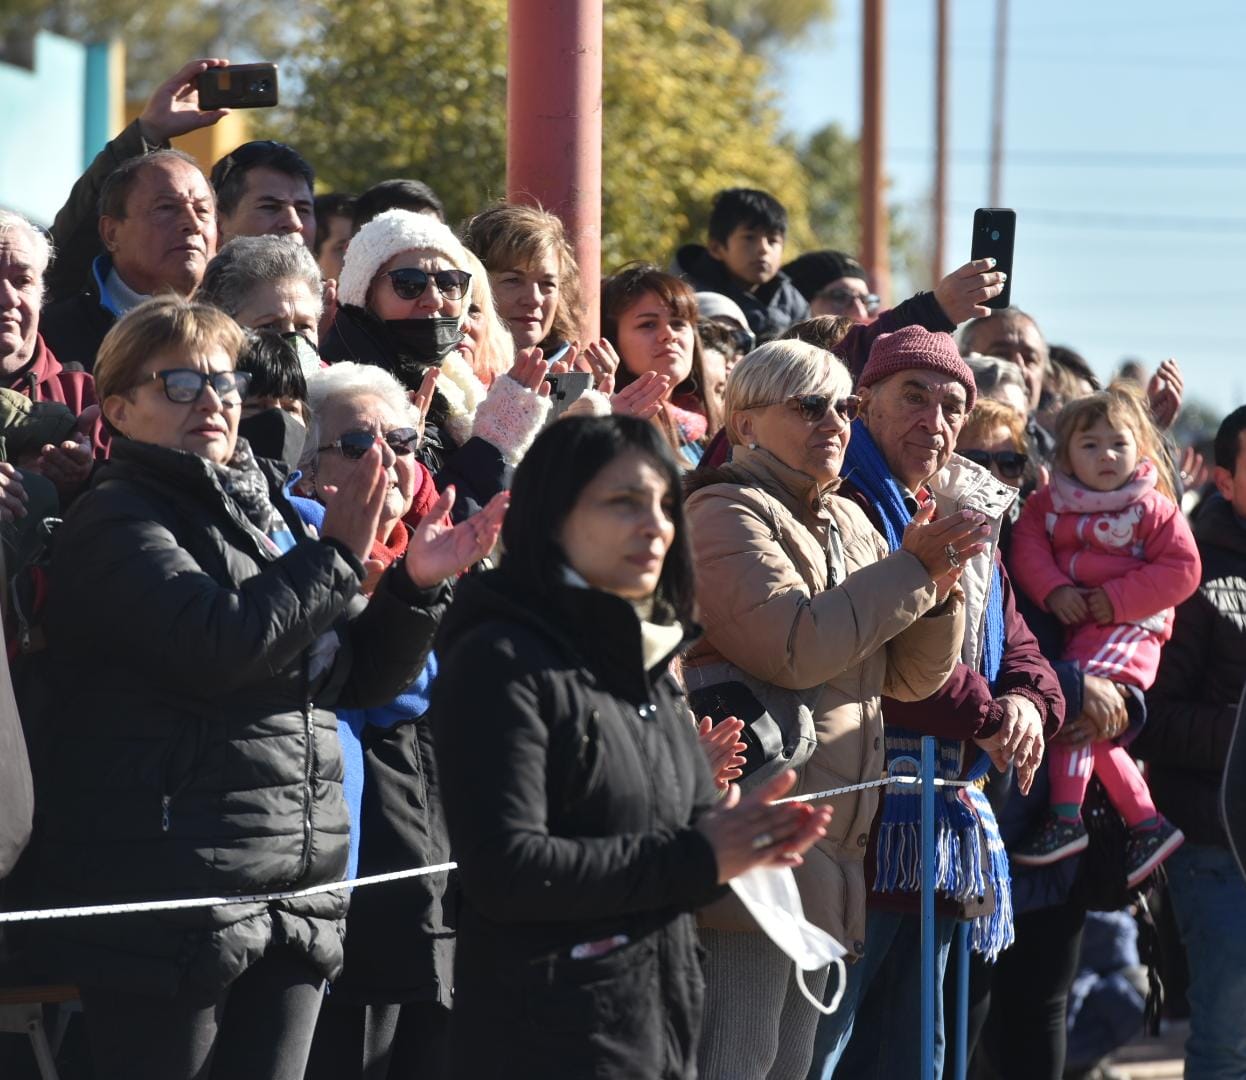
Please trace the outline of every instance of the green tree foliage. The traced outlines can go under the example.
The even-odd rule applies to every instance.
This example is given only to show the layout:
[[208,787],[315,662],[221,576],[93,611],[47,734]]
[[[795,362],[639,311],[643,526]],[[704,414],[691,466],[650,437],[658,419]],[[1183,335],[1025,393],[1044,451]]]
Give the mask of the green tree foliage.
[[[386,176],[411,176],[429,181],[445,201],[452,220],[471,214],[505,192],[506,0],[461,0],[453,6],[414,0],[328,0],[322,24],[296,50],[303,94],[272,128],[307,152],[327,187],[357,191]],[[732,35],[709,25],[696,5],[655,5],[645,0],[614,0],[607,5],[604,30],[603,263],[608,269],[635,257],[665,262],[680,242],[702,236],[712,193],[729,185],[762,186],[776,192],[788,206],[796,246],[812,242],[806,211],[806,177],[792,149],[780,144],[778,117],[764,83],[765,61],[746,54]]]
[[793,43],[817,24],[829,21],[833,12],[833,0],[706,0],[706,15],[711,24],[730,32],[748,52],[773,52],[776,48]]

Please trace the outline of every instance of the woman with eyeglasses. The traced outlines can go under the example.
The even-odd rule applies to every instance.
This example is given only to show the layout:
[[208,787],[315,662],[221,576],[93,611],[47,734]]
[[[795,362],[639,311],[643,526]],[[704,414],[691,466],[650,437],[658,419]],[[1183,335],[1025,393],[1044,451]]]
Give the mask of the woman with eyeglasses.
[[322,355],[332,363],[346,360],[379,366],[395,376],[409,392],[420,392],[427,379],[436,379],[420,457],[442,489],[452,482],[458,488],[460,513],[476,509],[509,483],[510,472],[548,418],[550,407],[545,376],[551,366],[534,350],[520,352],[503,377],[497,378],[487,390],[459,349],[469,323],[471,273],[465,249],[449,228],[429,215],[391,209],[363,225],[348,245],[339,284],[340,306],[332,327],[321,343]]
[[[981,396],[957,436],[956,453],[991,471],[998,480],[1018,489],[1026,477],[1030,459],[1028,455],[1024,416],[1006,404]],[[1020,508],[1014,502],[1013,519]]]
[[[339,882],[347,869],[349,827],[334,707],[367,708],[389,702],[421,673],[447,595],[444,579],[492,546],[496,529],[420,529],[365,599],[359,592],[393,485],[386,452],[374,444],[322,494],[326,504],[318,538],[306,530],[284,493],[286,470],[254,457],[237,428],[248,379],[233,368],[244,331],[213,307],[172,297],[147,301],[116,323],[101,347],[95,375],[104,417],[113,434],[112,455],[58,531],[44,622],[53,664],[68,676],[56,684],[49,752],[39,780],[43,814],[38,870],[48,904],[249,896]],[[340,973],[346,893],[339,892],[55,923],[50,935],[52,971],[81,988],[96,1074],[139,1080],[301,1078],[325,982]]]
[[[916,701],[940,687],[956,664],[964,628],[964,606],[946,555],[947,546],[974,542],[969,521],[909,525],[902,549],[891,554],[859,508],[834,494],[858,405],[847,369],[828,352],[802,341],[782,340],[761,346],[736,364],[728,378],[725,407],[732,460],[717,470],[700,469],[689,478],[687,503],[697,574],[697,605],[705,636],[685,654],[684,676],[695,712],[723,721],[728,710],[747,720],[745,791],[789,767],[797,770],[796,792],[820,791],[877,779],[883,771],[881,695]],[[737,906],[720,905],[701,915],[707,989],[699,1074],[709,1080],[804,1077],[811,1063],[818,1014],[800,995],[789,960]],[[879,797],[875,789],[833,799],[831,826],[795,872],[806,916],[846,946],[849,960],[860,961],[865,937],[865,842]],[[809,990],[821,997],[827,982],[827,972],[805,973]]]
[[[308,1080],[439,1075],[451,1005],[454,895],[443,873],[356,892],[346,921],[344,973],[334,981],[319,1019],[307,1073]],[[329,494],[348,482],[371,447],[379,445],[388,486],[369,556],[363,591],[369,594],[378,578],[440,515],[449,494],[439,497],[431,475],[416,456],[424,420],[398,380],[376,366],[342,362],[321,371],[308,382],[310,420],[300,486],[313,497],[293,500],[305,521],[320,526]],[[338,710],[338,724],[345,764],[345,792],[351,815],[352,848],[348,877],[450,862],[430,732],[424,716],[436,666],[433,655],[414,683],[381,707]],[[482,512],[458,528],[495,536],[510,495],[502,493]],[[453,574],[466,569],[479,553],[473,545]]]

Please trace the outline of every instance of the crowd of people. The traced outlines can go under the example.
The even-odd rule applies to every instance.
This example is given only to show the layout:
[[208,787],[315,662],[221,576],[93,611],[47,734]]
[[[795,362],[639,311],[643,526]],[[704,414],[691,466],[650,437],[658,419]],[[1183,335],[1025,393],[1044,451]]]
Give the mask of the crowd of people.
[[[4,909],[237,895],[243,902],[38,923],[0,938],[0,974],[79,988],[91,1071],[100,1080],[596,1077],[786,1080],[921,1076],[920,791],[911,778],[925,736],[937,739],[936,852],[936,1077],[952,1026],[950,965],[968,963],[970,1076],[1059,1080],[1065,1072],[1068,1010],[1088,910],[1125,907],[1164,881],[1189,964],[1188,1078],[1246,1078],[1246,938],[1240,920],[1246,889],[1229,849],[1217,796],[1246,667],[1246,407],[1222,419],[1207,489],[1193,492],[1168,434],[1182,402],[1180,367],[1104,386],[1075,350],[1049,345],[1034,315],[990,306],[1006,278],[988,259],[884,310],[861,263],[833,250],[785,260],[786,212],[773,193],[734,187],[715,196],[704,243],[644,256],[602,278],[600,339],[582,326],[581,268],[555,214],[503,200],[453,228],[427,182],[389,177],[361,194],[316,194],[314,165],[279,141],[250,141],[210,164],[170,148],[170,139],[221,119],[198,108],[194,79],[217,59],[187,63],[86,169],[48,231],[0,210],[0,526],[6,563],[5,634],[23,739],[2,728]],[[332,884],[417,867],[436,872],[353,889]]]

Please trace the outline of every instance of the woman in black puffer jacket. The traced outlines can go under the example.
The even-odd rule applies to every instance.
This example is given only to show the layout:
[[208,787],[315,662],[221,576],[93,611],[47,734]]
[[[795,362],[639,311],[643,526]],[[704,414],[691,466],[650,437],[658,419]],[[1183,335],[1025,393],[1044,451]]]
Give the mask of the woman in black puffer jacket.
[[628,1080],[687,1080],[695,1075],[703,989],[692,910],[720,895],[719,886],[755,866],[791,867],[824,831],[830,812],[798,804],[768,805],[796,780],[789,771],[735,803],[736,792],[720,804],[686,704],[667,667],[691,629],[692,567],[679,496],[679,471],[660,433],[644,420],[576,417],[559,421],[541,435],[517,471],[501,568],[462,580],[438,641],[439,672],[430,707],[452,852],[459,863],[462,893],[451,1027],[450,1073],[457,1080],[539,1080],[619,1077]]
[[[348,835],[335,707],[383,705],[416,679],[444,604],[448,560],[493,543],[479,525],[417,531],[404,559],[387,571],[366,603],[359,588],[390,479],[375,442],[331,497],[319,539],[307,533],[283,494],[284,475],[273,463],[257,460],[236,431],[246,377],[232,370],[243,334],[227,316],[203,305],[172,298],[149,301],[120,321],[101,346],[96,375],[104,414],[115,433],[111,458],[58,532],[46,624],[54,669],[65,674],[57,688],[47,762],[41,777],[40,879],[51,902],[85,903],[264,893],[338,881],[346,868]],[[81,986],[97,1076],[136,1078],[301,1077],[324,983],[341,969],[344,891],[304,898],[66,921],[51,933],[56,974]]]

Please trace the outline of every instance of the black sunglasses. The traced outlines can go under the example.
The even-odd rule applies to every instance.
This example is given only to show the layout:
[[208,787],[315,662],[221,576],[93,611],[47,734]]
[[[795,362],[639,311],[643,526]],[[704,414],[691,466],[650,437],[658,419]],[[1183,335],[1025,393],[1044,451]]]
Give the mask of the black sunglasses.
[[471,279],[471,273],[456,269],[447,269],[430,273],[418,268],[401,268],[386,272],[394,292],[401,300],[413,300],[424,293],[431,279],[443,297],[450,299],[461,299]]
[[[318,447],[317,453],[338,449],[347,460],[360,460],[377,441],[378,436],[371,432],[363,431],[350,431],[342,434],[337,441]],[[405,456],[414,453],[420,442],[420,433],[414,428],[399,428],[385,432],[380,436],[396,455]]]
[[820,394],[797,395],[789,399],[795,406],[802,419],[811,423],[819,423],[832,407],[840,419],[846,423],[850,423],[856,419],[859,413],[860,401],[859,397],[855,395],[833,400],[829,395]]
[[190,404],[198,400],[206,385],[210,384],[218,397],[223,401],[239,401],[245,396],[251,381],[251,374],[243,371],[226,371],[206,373],[195,369],[167,369],[150,374],[137,385],[158,380],[162,382],[165,395],[169,401],[180,404]]
[[1028,462],[1028,454],[1015,451],[988,451],[973,449],[956,451],[974,463],[989,469],[993,460],[1001,475],[1010,479],[1017,479],[1021,477]]

